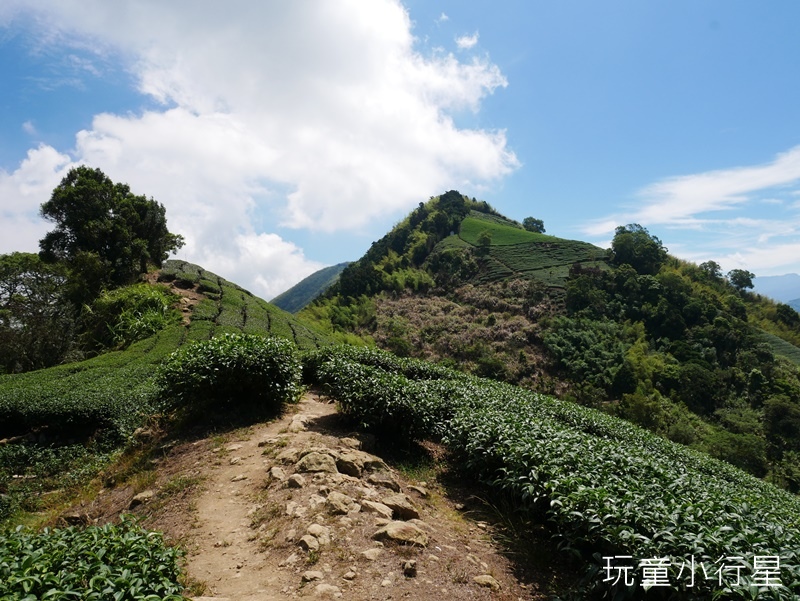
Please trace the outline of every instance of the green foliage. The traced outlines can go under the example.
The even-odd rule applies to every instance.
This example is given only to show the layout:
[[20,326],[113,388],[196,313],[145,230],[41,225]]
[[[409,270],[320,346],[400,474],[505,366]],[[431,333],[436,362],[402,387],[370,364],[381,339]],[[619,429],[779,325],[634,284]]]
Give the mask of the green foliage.
[[753,273],[746,270],[739,269],[735,269],[728,272],[727,277],[730,282],[737,290],[742,291],[746,289],[752,289],[754,286],[752,281],[755,276]]
[[665,262],[667,258],[667,250],[658,238],[649,234],[647,229],[638,224],[628,224],[630,225],[617,227],[612,244],[613,260],[616,265],[630,265],[640,274],[647,274],[654,275]]
[[545,233],[545,229],[543,220],[530,217],[526,217],[522,223],[525,230],[536,233]]
[[70,348],[74,325],[74,312],[64,297],[67,272],[62,264],[44,264],[37,255],[28,253],[14,253],[0,256],[0,373],[17,373],[51,366],[60,362]]
[[468,243],[479,246],[479,237],[485,230],[491,234],[491,245],[496,246],[534,242],[555,241],[559,238],[529,231],[507,221],[503,222],[488,218],[482,214],[472,213],[462,221],[459,236]]
[[104,292],[89,306],[85,307],[83,319],[85,331],[85,346],[91,349],[116,348],[123,348],[133,342],[146,338],[167,327],[180,324],[181,318],[180,312],[173,308],[179,298],[161,287],[141,283]]
[[346,262],[324,268],[312,274],[288,290],[274,298],[269,302],[290,313],[297,313],[334,284],[338,279],[341,272],[349,263]]
[[0,534],[0,599],[54,599],[137,601],[182,601],[182,587],[178,581],[180,552],[165,545],[161,534],[143,530],[124,517],[119,525],[108,524],[101,527],[53,529],[36,533],[22,528]]
[[74,282],[72,294],[83,302],[92,298],[102,287],[128,284],[140,273],[146,272],[148,263],[160,267],[169,254],[183,245],[183,238],[168,231],[164,206],[151,199],[134,195],[126,184],[114,184],[101,170],[80,166],[70,170],[53,192],[50,200],[42,204],[40,211],[42,217],[55,223],[55,228],[40,241],[41,256],[47,262],[64,261],[71,266]]
[[[629,423],[586,408],[496,382],[474,378],[417,361],[400,359],[373,351],[358,351],[333,347],[309,356],[309,376],[323,384],[346,412],[366,427],[405,441],[412,437],[442,439],[452,453],[455,465],[496,492],[511,497],[521,515],[554,528],[561,550],[572,552],[594,566],[595,579],[584,584],[581,598],[646,598],[641,586],[629,590],[602,582],[602,556],[629,555],[636,559],[665,556],[677,566],[690,557],[709,566],[725,556],[742,567],[742,587],[725,590],[725,599],[750,599],[754,590],[750,562],[755,554],[780,556],[782,588],[773,590],[775,599],[794,599],[800,592],[800,543],[797,526],[800,521],[800,500],[750,476],[732,466],[657,437]],[[693,590],[673,576],[668,591],[677,598],[709,598],[723,591],[713,581],[700,579]],[[731,441],[734,455],[739,441]]]
[[294,345],[285,339],[236,334],[225,334],[204,342],[196,342],[174,352],[158,372],[157,381],[161,396],[170,402],[170,406],[182,409],[193,415],[201,415],[209,411],[216,413],[227,410],[252,410],[259,415],[278,414],[284,404],[296,401],[300,393],[301,366]]

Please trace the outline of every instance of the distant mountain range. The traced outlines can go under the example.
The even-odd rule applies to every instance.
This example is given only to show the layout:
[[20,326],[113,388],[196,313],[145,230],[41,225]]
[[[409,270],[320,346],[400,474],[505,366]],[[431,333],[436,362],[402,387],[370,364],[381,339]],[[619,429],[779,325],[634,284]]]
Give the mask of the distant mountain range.
[[326,290],[338,280],[340,274],[349,263],[344,262],[339,264],[324,268],[310,275],[288,290],[272,299],[271,303],[290,313],[296,313],[307,305]]
[[[777,276],[757,276],[753,281],[755,291],[760,294],[781,302],[789,304],[796,303],[800,304],[800,275],[794,273]],[[793,305],[795,309],[799,308]]]

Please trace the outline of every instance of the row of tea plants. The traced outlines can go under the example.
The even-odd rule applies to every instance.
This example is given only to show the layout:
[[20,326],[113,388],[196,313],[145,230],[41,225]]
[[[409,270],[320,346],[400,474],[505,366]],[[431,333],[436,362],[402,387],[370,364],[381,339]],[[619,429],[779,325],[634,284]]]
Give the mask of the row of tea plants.
[[[311,353],[306,366],[308,379],[324,385],[345,412],[365,427],[397,440],[440,439],[450,450],[456,465],[500,495],[510,497],[524,517],[551,526],[562,550],[582,558],[589,566],[581,594],[611,598],[663,598],[796,599],[800,592],[800,500],[723,462],[658,437],[630,423],[584,407],[505,384],[469,376],[419,361],[399,358],[376,350],[335,347]],[[629,557],[635,568],[659,559],[661,567],[669,566],[669,586],[651,588],[643,570],[633,570],[629,587],[610,567],[621,557]],[[693,583],[680,569],[689,564],[704,569]],[[772,562],[771,579],[764,579],[758,563]]]

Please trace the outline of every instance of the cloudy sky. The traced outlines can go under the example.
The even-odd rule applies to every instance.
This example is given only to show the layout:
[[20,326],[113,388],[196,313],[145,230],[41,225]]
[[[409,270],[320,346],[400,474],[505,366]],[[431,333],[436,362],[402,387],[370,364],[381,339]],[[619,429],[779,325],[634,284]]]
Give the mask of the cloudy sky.
[[72,165],[87,164],[165,204],[170,228],[188,239],[180,254],[269,299],[322,266],[356,258],[418,203],[452,188],[487,201],[511,218],[542,217],[550,234],[608,245],[616,225],[637,222],[659,236],[672,253],[693,261],[716,260],[726,269],[746,268],[761,276],[800,272],[800,40],[800,4],[792,0],[763,3],[736,0],[608,1],[470,0],[322,0],[213,2],[208,0],[2,0],[0,20],[0,252],[35,249],[49,227],[36,211]]

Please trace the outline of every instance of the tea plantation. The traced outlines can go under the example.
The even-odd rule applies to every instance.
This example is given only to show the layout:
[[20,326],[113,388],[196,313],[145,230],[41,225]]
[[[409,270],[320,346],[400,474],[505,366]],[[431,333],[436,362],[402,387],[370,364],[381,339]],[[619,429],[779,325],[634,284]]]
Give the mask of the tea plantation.
[[[507,497],[531,522],[547,524],[555,532],[559,548],[583,559],[589,567],[580,594],[585,598],[646,599],[797,599],[800,592],[800,500],[729,465],[656,436],[629,423],[581,406],[493,381],[468,376],[422,362],[367,349],[327,348],[313,354],[308,372],[341,404],[341,409],[367,428],[397,440],[440,439],[452,452],[455,464],[496,494]],[[660,565],[659,581],[645,567]],[[622,579],[619,563],[631,565]]]

